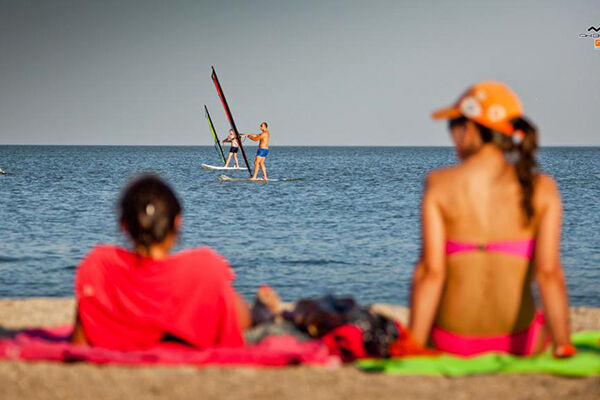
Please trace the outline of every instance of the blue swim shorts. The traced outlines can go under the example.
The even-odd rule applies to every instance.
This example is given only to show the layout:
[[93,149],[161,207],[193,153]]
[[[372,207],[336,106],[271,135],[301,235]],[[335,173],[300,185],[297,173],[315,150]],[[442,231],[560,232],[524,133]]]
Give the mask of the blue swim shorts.
[[262,157],[267,157],[269,150],[268,149],[258,148],[256,155]]

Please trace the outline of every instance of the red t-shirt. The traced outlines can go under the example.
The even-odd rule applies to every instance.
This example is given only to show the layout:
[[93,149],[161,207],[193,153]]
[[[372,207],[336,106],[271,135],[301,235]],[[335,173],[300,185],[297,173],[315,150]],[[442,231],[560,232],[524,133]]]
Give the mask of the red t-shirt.
[[218,346],[234,347],[244,344],[235,309],[236,294],[232,285],[235,275],[224,258],[210,248],[201,248],[180,252],[160,261],[140,256],[130,251],[112,246],[100,246],[93,249],[79,265],[75,279],[75,292],[80,320],[87,339],[91,344],[105,348],[125,350],[149,348],[161,342],[165,335],[173,336],[199,348]]

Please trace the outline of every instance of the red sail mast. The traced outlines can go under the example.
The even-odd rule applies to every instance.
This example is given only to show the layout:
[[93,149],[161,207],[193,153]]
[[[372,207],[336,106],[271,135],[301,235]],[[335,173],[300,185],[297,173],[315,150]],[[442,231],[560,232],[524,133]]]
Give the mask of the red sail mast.
[[242,141],[229,107],[215,71],[214,67],[212,67],[212,72],[211,77],[214,83],[219,96],[223,105],[231,126],[235,134],[237,140],[245,163],[247,167],[249,173],[252,178],[253,172],[249,164],[244,150],[242,146]]

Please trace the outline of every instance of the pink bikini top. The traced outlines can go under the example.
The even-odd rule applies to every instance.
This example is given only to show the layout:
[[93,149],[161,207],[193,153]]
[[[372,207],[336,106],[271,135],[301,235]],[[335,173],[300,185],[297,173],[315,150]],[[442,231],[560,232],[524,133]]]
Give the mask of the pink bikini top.
[[498,252],[521,257],[528,259],[532,258],[535,245],[535,239],[526,239],[524,240],[502,241],[481,244],[468,242],[450,241],[451,240],[446,241],[446,255],[451,255],[456,253],[472,251],[485,251]]

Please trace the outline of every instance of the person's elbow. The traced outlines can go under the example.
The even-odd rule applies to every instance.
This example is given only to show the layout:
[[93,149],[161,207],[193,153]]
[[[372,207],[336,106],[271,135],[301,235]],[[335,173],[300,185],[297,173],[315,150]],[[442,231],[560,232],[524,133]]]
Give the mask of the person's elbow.
[[421,280],[431,285],[438,286],[442,286],[445,280],[445,273],[441,270],[434,269],[424,270]]
[[421,258],[417,263],[414,269],[413,274],[413,287],[416,282],[418,282],[422,279],[424,271],[423,261]]
[[421,261],[417,266],[417,271],[414,272],[420,275],[422,280],[426,280],[432,282],[443,282],[446,276],[445,269],[441,264],[424,261]]
[[562,270],[560,263],[552,263],[551,265],[544,267],[536,269],[535,277],[538,284],[542,288],[546,286],[555,284],[557,283],[562,285],[564,282],[564,278]]
[[442,290],[446,277],[446,275],[443,269],[436,269],[428,268],[424,265],[415,270],[415,274],[413,280],[413,291],[419,291],[423,290],[428,293],[432,293],[431,291],[437,292]]

